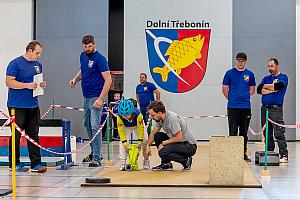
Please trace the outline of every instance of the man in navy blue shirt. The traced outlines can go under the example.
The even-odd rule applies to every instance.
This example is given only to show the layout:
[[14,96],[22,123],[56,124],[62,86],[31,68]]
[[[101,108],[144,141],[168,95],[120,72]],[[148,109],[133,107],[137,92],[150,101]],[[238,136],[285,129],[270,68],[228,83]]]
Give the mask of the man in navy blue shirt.
[[[82,91],[84,98],[83,106],[84,110],[84,117],[83,122],[88,134],[90,141],[94,136],[100,127],[102,112],[103,103],[111,85],[112,81],[106,58],[97,51],[95,41],[93,35],[85,35],[82,39],[82,44],[84,52],[81,53],[80,58],[80,69],[76,76],[72,79],[69,83],[71,87],[75,87],[76,83],[81,80]],[[91,154],[84,158],[82,162],[90,162],[88,167],[97,167],[101,166],[101,161],[102,157],[101,152],[102,140],[102,136],[98,134],[91,144]]]
[[[153,83],[149,82],[147,82],[147,76],[145,73],[141,73],[140,76],[140,83],[136,88],[136,97],[138,104],[139,104],[141,113],[142,113],[145,124],[147,124],[148,119],[147,108],[150,103],[155,100],[154,97],[154,92],[156,96],[156,100],[160,100],[160,92]],[[150,129],[148,132],[149,135],[150,131]]]
[[[288,77],[284,74],[279,71],[279,63],[276,58],[272,58],[268,60],[268,68],[270,75],[265,76],[257,88],[257,93],[263,95],[261,100],[262,104],[261,111],[261,124],[263,127],[266,122],[266,110],[269,109],[269,118],[274,121],[280,124],[284,124],[283,117],[283,109],[284,97],[287,89],[288,83]],[[273,131],[278,144],[280,157],[280,162],[284,163],[288,163],[288,155],[287,144],[285,134],[285,128],[274,125],[269,122],[268,131],[268,151],[274,151],[275,145],[273,135]]]
[[228,99],[227,111],[228,115],[229,131],[229,136],[236,136],[239,129],[239,135],[244,137],[244,160],[249,162],[251,161],[246,154],[248,137],[247,134],[251,117],[251,109],[250,96],[254,95],[255,89],[255,78],[253,72],[247,69],[246,68],[247,57],[245,53],[238,53],[236,57],[236,66],[226,72],[223,80],[222,91],[226,99]]
[[[9,88],[7,105],[10,113],[13,108],[15,109],[15,120],[17,125],[22,129],[34,140],[39,144],[39,137],[38,135],[39,131],[40,111],[37,97],[33,97],[33,90],[38,88],[38,83],[34,82],[33,81],[35,75],[42,73],[42,64],[37,60],[40,58],[42,51],[42,45],[37,41],[31,41],[26,47],[26,54],[16,58],[9,63],[6,73],[6,86]],[[46,167],[41,166],[41,156],[39,147],[28,141],[27,144],[31,166],[31,171],[41,173],[47,171]],[[30,168],[20,165],[20,142],[21,134],[16,129],[16,171],[28,171]],[[10,136],[9,147],[9,168],[12,169],[12,142]],[[41,88],[46,89],[46,82],[44,81],[39,84]]]

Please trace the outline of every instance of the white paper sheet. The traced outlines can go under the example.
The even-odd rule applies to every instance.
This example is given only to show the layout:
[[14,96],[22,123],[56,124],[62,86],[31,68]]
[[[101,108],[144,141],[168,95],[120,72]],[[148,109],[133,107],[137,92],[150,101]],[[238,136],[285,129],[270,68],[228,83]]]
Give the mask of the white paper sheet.
[[33,97],[35,97],[39,95],[43,95],[44,93],[44,89],[40,87],[40,83],[43,82],[43,74],[41,73],[36,75],[35,74],[33,81],[38,84],[38,85],[37,89],[33,90]]

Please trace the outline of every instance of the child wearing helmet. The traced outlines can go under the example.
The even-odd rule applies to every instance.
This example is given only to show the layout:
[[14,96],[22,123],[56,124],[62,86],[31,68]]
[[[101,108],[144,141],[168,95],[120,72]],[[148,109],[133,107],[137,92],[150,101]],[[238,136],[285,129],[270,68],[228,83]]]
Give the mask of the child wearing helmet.
[[[125,172],[126,168],[126,160],[129,149],[130,151],[129,138],[131,133],[135,133],[137,135],[138,139],[137,148],[141,149],[142,148],[143,148],[143,152],[145,146],[148,139],[148,135],[145,129],[144,124],[143,117],[139,109],[135,107],[133,101],[130,99],[124,99],[119,102],[118,107],[117,125],[120,138],[120,143],[119,148],[120,152],[119,156],[121,160],[120,170]],[[144,158],[143,167],[143,169],[149,170],[150,168],[149,156],[144,154],[143,153]]]

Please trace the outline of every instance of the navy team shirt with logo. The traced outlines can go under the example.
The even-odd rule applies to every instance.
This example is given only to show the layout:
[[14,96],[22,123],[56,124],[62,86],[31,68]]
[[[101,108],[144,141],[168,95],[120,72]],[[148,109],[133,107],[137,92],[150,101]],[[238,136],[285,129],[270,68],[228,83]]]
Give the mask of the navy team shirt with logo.
[[133,114],[135,114],[135,117],[131,120],[133,121],[129,121],[124,118],[120,116],[120,118],[124,124],[125,127],[133,127],[137,126],[138,122],[137,124],[138,120],[137,122],[138,117],[140,114],[141,113],[139,109],[137,108],[135,108]]
[[86,98],[99,97],[104,85],[105,81],[101,73],[109,70],[106,58],[97,51],[90,56],[87,56],[85,52],[82,52],[80,56],[81,69],[82,79],[81,83],[83,95]]
[[143,108],[147,108],[150,102],[154,101],[154,96],[153,92],[157,89],[155,85],[153,83],[147,82],[144,84],[139,84],[136,88],[136,94],[138,95],[140,103],[140,107]]
[[[19,56],[21,57],[16,58],[10,62],[7,68],[6,72],[6,76],[10,76],[15,77],[15,80],[20,82],[27,83],[33,82],[33,76],[43,72],[42,71],[42,65],[40,62],[36,61],[30,61],[26,60],[23,56]],[[9,88],[8,91],[8,98],[7,105],[8,107],[19,108],[34,108],[38,107],[38,99],[37,97],[33,97],[33,90],[31,89],[15,89]]]
[[286,92],[288,84],[288,79],[287,75],[280,73],[280,74],[276,76],[270,75],[266,76],[262,79],[261,84],[273,84],[277,82],[281,82],[284,84],[284,88],[274,93],[263,95],[262,96],[262,104],[265,105],[283,105],[284,100],[284,96]]
[[239,71],[235,68],[231,68],[233,69],[228,70],[225,75],[222,84],[225,85],[229,86],[228,97],[228,103],[227,107],[230,108],[251,108],[250,98],[250,94],[249,92],[250,86],[255,86],[256,84],[254,74],[250,70],[246,69],[243,71]]

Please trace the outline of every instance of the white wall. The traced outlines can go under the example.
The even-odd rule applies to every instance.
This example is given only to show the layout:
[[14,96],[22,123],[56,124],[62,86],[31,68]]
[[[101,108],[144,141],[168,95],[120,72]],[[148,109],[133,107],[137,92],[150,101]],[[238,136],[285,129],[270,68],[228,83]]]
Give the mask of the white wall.
[[[44,95],[39,97],[39,104],[42,114],[46,111],[54,99],[55,104],[69,105],[75,107],[81,107],[83,99],[80,83],[75,88],[70,89],[67,81],[74,77],[78,71],[80,66],[79,60],[79,56],[82,51],[82,46],[81,41],[84,34],[91,34],[95,36],[97,50],[107,57],[108,53],[108,8],[109,4],[108,0],[36,0],[36,38],[43,44],[43,54],[40,60],[43,64],[44,78],[47,82],[47,88]],[[82,125],[82,113],[60,109],[55,112],[55,118],[71,119],[71,128],[72,134],[86,138],[88,138]],[[83,15],[83,11],[87,13]],[[51,118],[51,115],[46,116]]]
[[[296,122],[299,123],[300,123],[300,0],[296,0]],[[297,129],[296,132],[296,140],[300,140],[300,129]]]
[[[148,80],[154,83],[149,70],[145,32],[147,20],[158,21],[159,19],[164,20],[177,20],[184,21],[184,20],[200,22],[204,20],[209,22],[211,31],[206,74],[201,83],[194,89],[185,93],[171,93],[159,88],[162,92],[162,99],[168,109],[174,111],[183,116],[215,115],[226,114],[226,106],[227,102],[223,96],[221,90],[221,85],[224,74],[226,70],[232,68],[232,0],[225,1],[213,0],[189,0],[186,4],[181,0],[166,0],[162,1],[158,0],[126,0],[125,3],[124,60],[124,69],[125,73],[124,82],[124,91],[125,97],[135,97],[135,89],[137,84],[139,84],[139,74],[145,71],[148,75]],[[187,119],[188,122],[198,139],[207,139],[211,135],[228,135],[227,118],[217,119]]]
[[[1,48],[0,57],[0,110],[7,112],[6,104],[7,100],[7,89],[5,85],[5,80],[6,68],[9,62],[16,57],[23,54],[25,52],[25,48],[28,43],[32,38],[33,28],[32,20],[33,12],[32,5],[32,0],[0,0],[0,50]],[[4,118],[1,114],[0,118]]]

